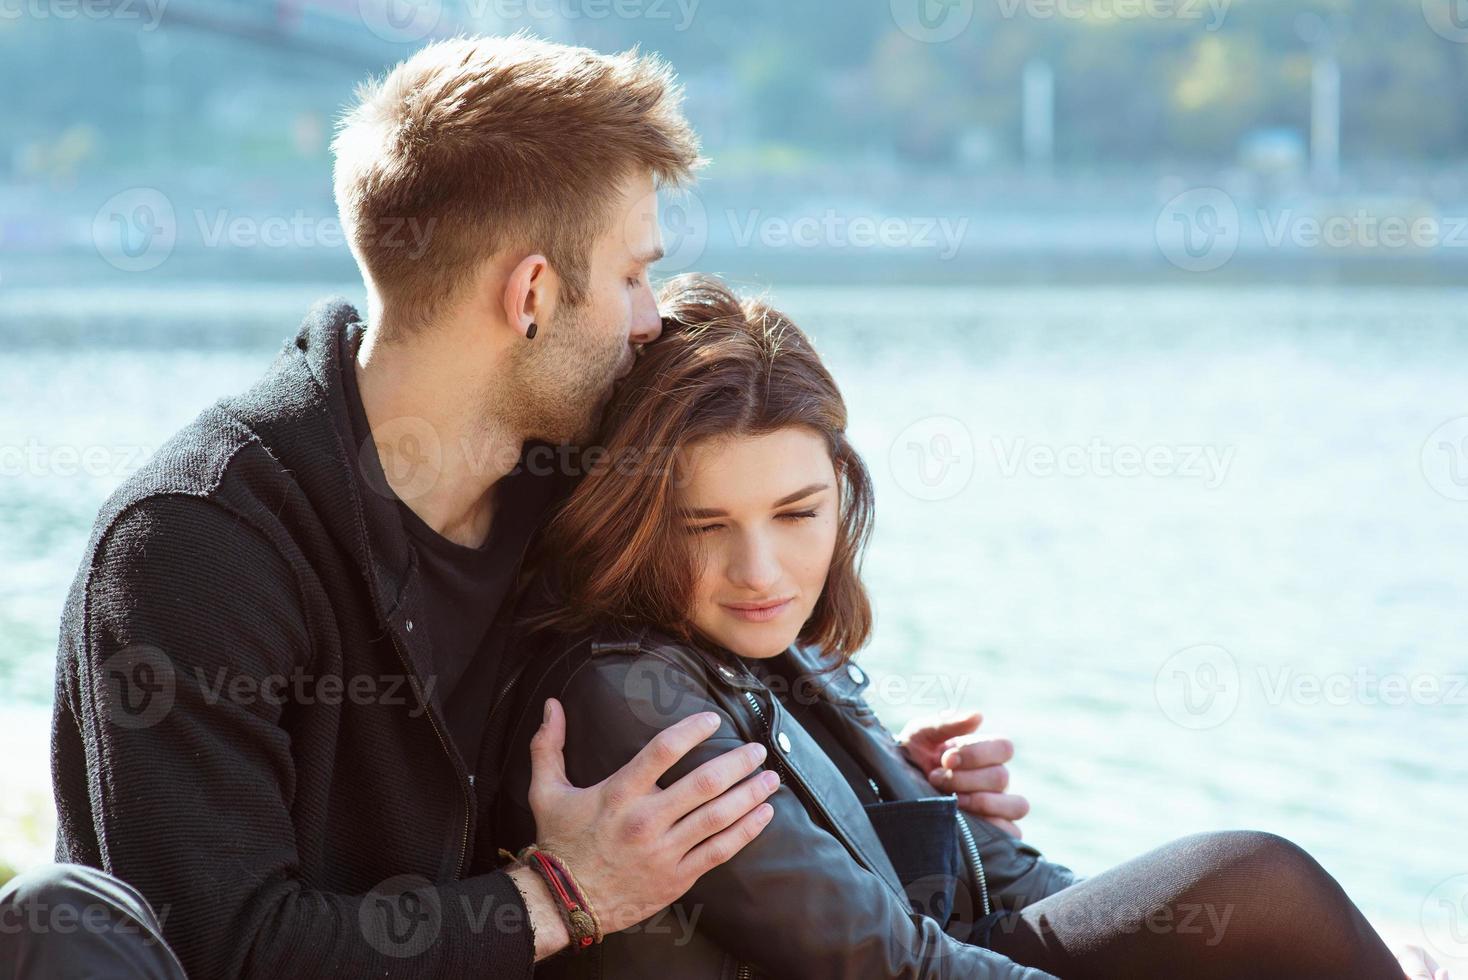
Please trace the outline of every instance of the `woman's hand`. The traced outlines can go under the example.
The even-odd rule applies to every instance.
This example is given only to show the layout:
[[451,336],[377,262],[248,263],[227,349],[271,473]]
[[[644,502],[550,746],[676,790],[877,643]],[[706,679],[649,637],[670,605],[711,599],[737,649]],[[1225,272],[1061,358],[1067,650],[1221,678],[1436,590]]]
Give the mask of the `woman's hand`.
[[943,793],[956,793],[960,808],[998,827],[1016,838],[1023,836],[1016,822],[1029,812],[1029,802],[1022,795],[1007,793],[1009,774],[1005,764],[1013,758],[1015,748],[1008,738],[974,735],[982,721],[982,713],[975,712],[958,718],[919,719],[907,724],[898,740],[909,759],[925,773],[931,785]]
[[1448,971],[1438,965],[1431,955],[1421,947],[1413,945],[1403,945],[1393,950],[1408,980],[1451,980]]

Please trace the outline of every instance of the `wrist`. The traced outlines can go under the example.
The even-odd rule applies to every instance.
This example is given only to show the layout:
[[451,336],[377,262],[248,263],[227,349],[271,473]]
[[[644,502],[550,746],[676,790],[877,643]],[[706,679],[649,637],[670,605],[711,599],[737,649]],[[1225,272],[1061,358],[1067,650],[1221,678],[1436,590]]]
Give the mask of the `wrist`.
[[535,946],[535,958],[537,962],[557,953],[569,946],[571,937],[558,904],[545,880],[535,871],[523,865],[516,865],[506,870],[523,896],[529,917]]

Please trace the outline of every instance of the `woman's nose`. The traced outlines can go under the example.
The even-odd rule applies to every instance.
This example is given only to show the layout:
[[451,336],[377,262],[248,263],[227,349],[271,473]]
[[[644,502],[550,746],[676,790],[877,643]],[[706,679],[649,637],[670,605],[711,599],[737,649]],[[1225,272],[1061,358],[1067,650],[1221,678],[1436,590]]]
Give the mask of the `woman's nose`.
[[728,573],[732,583],[743,589],[765,594],[780,580],[780,567],[773,547],[758,535],[748,535],[738,544],[729,564]]

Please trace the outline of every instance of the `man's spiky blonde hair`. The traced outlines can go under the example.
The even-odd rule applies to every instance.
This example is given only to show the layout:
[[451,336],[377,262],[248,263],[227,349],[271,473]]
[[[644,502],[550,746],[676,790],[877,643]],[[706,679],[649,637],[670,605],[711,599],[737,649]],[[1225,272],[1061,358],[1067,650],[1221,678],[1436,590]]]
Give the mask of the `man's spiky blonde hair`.
[[505,247],[544,253],[564,283],[564,300],[574,306],[586,298],[591,244],[611,224],[615,187],[629,175],[649,172],[660,185],[679,186],[702,164],[697,138],[681,112],[681,93],[666,62],[633,49],[610,56],[521,34],[505,37],[461,37],[429,44],[381,78],[358,86],[355,105],[341,118],[333,143],[335,196],[344,231],[374,300],[389,305],[417,325],[427,321],[459,293],[478,264]]

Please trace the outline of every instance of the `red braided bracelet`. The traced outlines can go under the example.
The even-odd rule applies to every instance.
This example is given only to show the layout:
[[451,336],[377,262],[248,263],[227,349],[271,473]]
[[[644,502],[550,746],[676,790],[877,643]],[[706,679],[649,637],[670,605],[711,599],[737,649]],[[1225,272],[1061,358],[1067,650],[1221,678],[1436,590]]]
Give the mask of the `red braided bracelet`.
[[573,947],[578,952],[605,939],[599,922],[579,885],[562,860],[553,853],[530,844],[514,855],[502,848],[500,854],[521,862],[540,874],[561,906],[565,916]]

